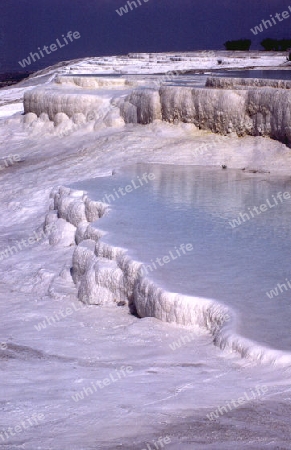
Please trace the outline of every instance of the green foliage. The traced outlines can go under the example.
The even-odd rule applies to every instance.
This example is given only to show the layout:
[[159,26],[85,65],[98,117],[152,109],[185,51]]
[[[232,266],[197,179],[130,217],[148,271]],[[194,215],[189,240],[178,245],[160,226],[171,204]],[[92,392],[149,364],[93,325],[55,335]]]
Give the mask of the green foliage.
[[232,50],[249,51],[252,41],[248,39],[242,39],[238,40],[228,41],[224,43],[226,50]]
[[291,48],[291,39],[285,39],[277,40],[279,39],[266,38],[259,44],[267,51],[285,51]]
[[279,41],[279,43],[281,47],[281,51],[285,51],[291,48],[291,39],[283,39]]

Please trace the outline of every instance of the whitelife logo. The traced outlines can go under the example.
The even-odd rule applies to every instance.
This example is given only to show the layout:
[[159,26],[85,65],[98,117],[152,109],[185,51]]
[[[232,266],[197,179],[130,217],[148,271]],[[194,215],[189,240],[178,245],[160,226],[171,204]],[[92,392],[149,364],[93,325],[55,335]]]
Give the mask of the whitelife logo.
[[5,430],[0,431],[0,438],[4,441],[12,436],[14,436],[19,433],[20,433],[29,428],[32,427],[39,425],[39,421],[41,421],[45,419],[45,418],[44,414],[40,413],[36,413],[31,416],[32,417],[27,417],[22,421],[18,424],[13,427],[9,427]]
[[111,204],[111,201],[114,201],[143,186],[149,182],[155,179],[155,174],[151,173],[144,173],[141,177],[137,176],[135,180],[131,180],[131,183],[124,187],[120,187],[116,190],[117,189],[113,189],[113,193],[109,194],[106,193],[101,202],[109,204]]
[[[45,45],[42,50],[39,46],[38,48],[39,54],[38,52],[34,53],[31,52],[29,56],[21,61],[18,61],[18,62],[22,68],[23,68],[31,64],[36,61],[36,56],[38,60],[39,60],[47,55],[51,54],[51,53],[56,51],[60,48],[62,48],[69,44],[67,37],[72,43],[74,39],[79,39],[81,36],[79,32],[77,31],[73,32],[69,31],[66,36],[62,35],[63,41],[61,43],[59,39],[56,39],[56,44],[52,43],[49,47]],[[43,53],[45,52],[46,54]]]
[[25,248],[38,242],[48,237],[48,236],[51,232],[56,230],[56,227],[54,223],[46,226],[45,230],[42,230],[38,235],[36,231],[34,231],[34,236],[30,236],[27,240],[25,239],[21,239],[21,241],[15,241],[14,244],[17,244],[17,248],[16,245],[9,246],[5,249],[4,250],[0,250],[0,261],[11,256],[18,253],[18,252],[23,250],[23,246]]
[[[229,223],[232,229],[233,229],[245,222],[251,220],[251,218],[255,218],[256,217],[254,213],[255,212],[257,216],[261,214],[261,213],[273,208],[281,203],[281,204],[285,201],[283,200],[287,200],[291,199],[290,193],[288,192],[279,192],[276,196],[272,194],[273,200],[273,205],[267,198],[266,203],[260,205],[259,207],[255,206],[252,208],[248,207],[248,213],[240,213],[237,219],[233,219],[232,221],[229,221]],[[277,200],[278,198],[279,202]]]
[[79,311],[82,309],[86,308],[86,305],[80,305],[79,309],[76,304],[72,303],[71,302],[71,307],[67,307],[66,309],[61,309],[57,312],[59,313],[54,312],[53,316],[47,317],[46,315],[45,320],[44,320],[36,325],[34,325],[34,328],[38,331],[42,331],[42,330],[47,328],[47,326],[50,326],[57,323],[71,315],[75,312]]
[[[15,162],[21,162],[21,158],[19,154],[14,154],[16,155],[10,155],[5,157],[1,160],[0,161],[0,172],[8,167],[12,166]],[[1,163],[2,161],[4,164],[3,166]]]
[[[200,334],[193,332],[191,332],[186,335],[180,337],[178,341],[173,341],[169,346],[172,351],[175,351],[188,343],[190,343],[197,339],[200,335]],[[220,313],[216,318],[216,322],[222,327],[224,324],[230,320],[230,318],[229,314],[225,313]]]
[[[127,5],[129,6],[131,11],[133,10],[133,4],[137,9],[139,4],[139,6],[142,6],[141,0],[137,0],[135,1],[127,1],[127,4],[126,4],[118,10],[115,10],[119,16],[123,16],[123,14],[127,14],[129,11]],[[143,0],[144,3],[146,3],[150,0]]]
[[[270,15],[271,20],[262,20],[261,24],[260,24],[253,29],[252,28],[250,29],[253,34],[256,35],[264,31],[264,28],[262,27],[265,27],[265,29],[269,29],[268,28],[278,24],[273,16],[274,15]],[[290,16],[290,14],[287,10],[280,13],[276,13],[275,16],[278,21],[278,22],[282,22],[284,19],[288,19]],[[289,11],[291,12],[291,6],[288,6]],[[282,18],[281,19],[280,14],[282,15]]]
[[187,244],[182,244],[179,246],[179,250],[176,246],[175,248],[175,252],[174,250],[169,251],[168,255],[165,255],[161,257],[157,257],[154,262],[152,258],[151,260],[151,264],[146,265],[142,265],[140,269],[139,268],[139,273],[142,277],[148,274],[148,269],[151,272],[158,269],[157,263],[158,264],[160,268],[161,267],[175,260],[193,250],[193,245],[190,243]]
[[[261,386],[256,386],[256,392],[251,389],[251,393],[249,393],[249,394],[245,392],[243,397],[241,397],[236,400],[230,400],[232,401],[226,403],[226,406],[219,407],[214,411],[209,414],[207,414],[207,418],[211,421],[212,421],[219,418],[219,414],[221,416],[225,413],[227,413],[239,407],[239,406],[249,402],[253,400],[257,399],[262,396],[268,391],[268,387],[264,385]],[[231,402],[232,406],[230,404]]]
[[[287,283],[288,284],[283,283],[282,284],[278,283],[277,282],[277,287],[276,287],[268,292],[266,292],[266,295],[271,299],[274,297],[279,295],[279,294],[284,292],[283,287],[285,290],[285,292],[289,290],[287,289],[291,289],[291,285],[290,282],[291,280],[288,280],[286,277],[285,279]],[[280,293],[279,291],[280,289]],[[287,286],[288,285],[288,288]]]
[[94,392],[98,392],[98,388],[101,389],[125,378],[129,375],[133,373],[133,369],[131,365],[126,367],[122,366],[119,370],[115,368],[115,372],[111,372],[108,376],[108,377],[102,380],[98,380],[94,383],[95,382],[91,382],[92,387],[88,386],[89,387],[84,387],[82,390],[71,396],[72,399],[76,402],[83,400],[90,395],[93,395]]
[[149,443],[146,444],[146,448],[141,449],[144,450],[159,450],[164,448],[167,444],[171,443],[171,440],[169,436],[164,436],[166,437],[158,437],[160,438],[156,441],[153,440],[154,447]]

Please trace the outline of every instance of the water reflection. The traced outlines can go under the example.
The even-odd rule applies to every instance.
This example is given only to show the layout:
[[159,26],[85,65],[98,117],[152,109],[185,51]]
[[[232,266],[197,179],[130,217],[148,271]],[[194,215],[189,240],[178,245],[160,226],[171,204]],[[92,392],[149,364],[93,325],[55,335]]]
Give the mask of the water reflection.
[[126,186],[145,173],[153,173],[155,177],[151,182],[119,198],[111,206],[111,213],[95,225],[107,233],[103,240],[113,245],[126,248],[132,258],[147,264],[172,252],[182,244],[191,244],[194,250],[162,266],[158,266],[149,275],[151,279],[169,291],[215,299],[230,305],[239,313],[241,334],[260,342],[279,348],[291,350],[291,339],[289,329],[291,314],[290,292],[282,292],[278,298],[270,299],[265,293],[284,280],[291,277],[290,255],[291,251],[291,201],[287,200],[232,229],[229,222],[252,207],[263,204],[279,192],[291,192],[291,178],[277,178],[267,174],[254,174],[241,171],[188,166],[150,165],[141,164],[122,169],[115,176],[79,183],[77,187],[89,191],[89,196],[100,201],[105,194]]

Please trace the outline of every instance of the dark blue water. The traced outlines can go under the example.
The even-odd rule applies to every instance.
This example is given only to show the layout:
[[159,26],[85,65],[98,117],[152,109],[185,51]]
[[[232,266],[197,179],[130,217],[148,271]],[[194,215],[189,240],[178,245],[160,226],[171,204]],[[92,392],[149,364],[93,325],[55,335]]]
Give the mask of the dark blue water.
[[218,72],[213,72],[212,75],[215,76],[227,77],[244,78],[255,78],[270,79],[291,80],[291,69],[289,70],[244,70],[240,71]]
[[215,77],[244,78],[255,78],[270,79],[291,80],[291,70],[244,70],[240,71],[239,70],[235,71],[208,71],[204,74],[190,74],[186,75],[176,76],[172,79],[168,81],[164,81],[163,84],[170,86],[174,86],[201,87],[205,87],[205,84],[208,77]]

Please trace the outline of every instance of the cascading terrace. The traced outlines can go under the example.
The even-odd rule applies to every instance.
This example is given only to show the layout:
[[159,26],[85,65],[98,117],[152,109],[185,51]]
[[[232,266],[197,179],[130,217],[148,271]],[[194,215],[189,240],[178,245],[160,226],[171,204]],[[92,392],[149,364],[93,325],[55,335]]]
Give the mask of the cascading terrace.
[[[181,325],[195,327],[211,334],[213,338],[213,342],[222,349],[238,352],[242,357],[268,364],[276,364],[285,366],[291,364],[291,354],[258,345],[236,333],[236,322],[235,315],[225,306],[214,300],[201,297],[195,297],[167,292],[154,283],[142,273],[141,268],[142,264],[129,258],[125,249],[108,245],[102,241],[102,233],[92,222],[102,218],[108,211],[108,206],[103,203],[90,200],[85,192],[60,187],[52,191],[50,210],[46,216],[44,227],[54,224],[53,230],[49,237],[49,244],[54,245],[66,246],[75,245],[71,266],[71,273],[73,280],[77,287],[79,300],[85,303],[110,306],[128,306],[131,312],[140,317],[154,317],[160,320]],[[223,317],[229,317],[229,311],[231,316],[230,320],[224,321]]]
[[[206,83],[206,87],[200,88],[177,86],[163,86],[158,90],[153,82],[143,82],[144,86],[140,87],[124,78],[106,80],[96,77],[58,77],[54,82],[44,88],[37,88],[24,93],[24,124],[28,120],[27,116],[37,125],[38,121],[43,119],[44,113],[49,121],[54,121],[55,126],[60,126],[60,121],[64,122],[74,128],[75,124],[84,124],[91,118],[93,113],[106,105],[109,111],[102,122],[107,126],[124,126],[124,123],[143,124],[148,124],[160,119],[170,123],[177,122],[192,123],[201,129],[224,135],[234,133],[238,136],[263,136],[275,139],[291,147],[291,129],[290,125],[291,109],[291,100],[290,83],[276,80],[263,81],[250,79],[246,81],[231,79],[227,80],[210,78]],[[98,120],[96,126],[100,126]]]

